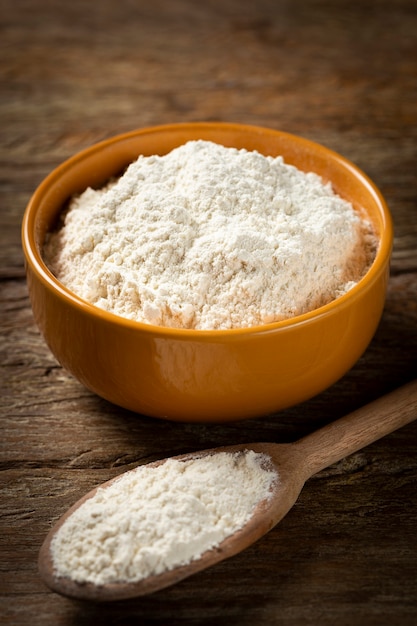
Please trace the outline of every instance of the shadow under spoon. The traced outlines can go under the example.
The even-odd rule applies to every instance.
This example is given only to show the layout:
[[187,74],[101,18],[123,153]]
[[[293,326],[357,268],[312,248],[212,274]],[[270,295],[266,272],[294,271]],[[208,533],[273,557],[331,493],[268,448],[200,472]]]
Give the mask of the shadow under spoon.
[[[328,425],[294,443],[287,444],[253,443],[210,449],[201,452],[172,457],[179,460],[195,459],[221,452],[233,453],[250,450],[266,455],[268,467],[278,473],[278,480],[274,481],[270,497],[259,502],[248,522],[239,530],[225,539],[216,547],[208,550],[195,560],[157,575],[152,575],[135,582],[117,582],[97,585],[90,582],[82,583],[60,575],[55,571],[51,550],[51,542],[55,534],[69,516],[82,504],[96,493],[98,487],[86,495],[65,513],[50,531],[41,548],[39,555],[39,573],[46,585],[56,592],[69,597],[100,602],[127,599],[145,595],[175,584],[188,577],[242,551],[265,534],[285,516],[295,503],[307,479],[334,463],[359,450],[417,418],[417,381],[413,381],[383,397]],[[117,478],[102,484],[101,488],[111,485]],[[162,460],[150,465],[156,466],[166,460]]]

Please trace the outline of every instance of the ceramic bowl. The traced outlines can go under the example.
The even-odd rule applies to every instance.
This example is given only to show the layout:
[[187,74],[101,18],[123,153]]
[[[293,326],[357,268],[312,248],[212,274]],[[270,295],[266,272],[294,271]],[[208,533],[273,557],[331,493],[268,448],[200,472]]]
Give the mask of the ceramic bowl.
[[[329,149],[300,137],[274,130],[230,123],[185,123],[141,129],[103,141],[77,154],[59,166],[41,183],[28,204],[23,220],[22,235],[29,292],[35,320],[56,359],[85,386],[108,401],[135,412],[158,418],[189,422],[218,422],[244,419],[276,412],[306,400],[331,386],[350,369],[366,349],[378,325],[384,306],[393,236],[391,218],[383,197],[368,177],[349,161]],[[285,321],[244,329],[209,331],[164,328],[131,321],[104,311],[84,301],[63,286],[46,267],[41,255],[46,235],[55,225],[59,214],[68,199],[88,187],[102,186],[110,177],[118,174],[139,155],[163,154],[193,138],[209,140],[228,146],[258,151],[266,155],[282,155],[286,161],[302,170],[315,172],[331,183],[337,193],[365,212],[373,224],[380,242],[375,260],[367,273],[347,294],[316,310]]]

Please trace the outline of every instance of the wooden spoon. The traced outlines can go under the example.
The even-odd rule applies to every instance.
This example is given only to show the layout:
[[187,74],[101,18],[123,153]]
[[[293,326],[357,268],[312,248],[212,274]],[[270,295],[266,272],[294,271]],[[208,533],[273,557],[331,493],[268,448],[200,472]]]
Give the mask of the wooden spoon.
[[[39,571],[44,582],[54,591],[73,598],[97,601],[121,600],[145,595],[172,585],[193,574],[242,551],[265,534],[285,516],[296,501],[306,480],[316,473],[417,418],[417,381],[413,381],[391,393],[291,444],[256,443],[218,448],[176,457],[180,459],[194,458],[223,451],[236,452],[250,449],[268,455],[272,467],[278,472],[279,480],[271,498],[259,503],[248,523],[236,533],[228,537],[216,548],[208,550],[199,558],[185,565],[133,583],[123,582],[99,586],[89,583],[80,584],[68,578],[57,576],[54,570],[50,548],[52,538],[65,519],[88,498],[96,492],[97,488],[78,501],[53,527],[46,538],[39,555]],[[110,485],[114,479],[101,486]]]

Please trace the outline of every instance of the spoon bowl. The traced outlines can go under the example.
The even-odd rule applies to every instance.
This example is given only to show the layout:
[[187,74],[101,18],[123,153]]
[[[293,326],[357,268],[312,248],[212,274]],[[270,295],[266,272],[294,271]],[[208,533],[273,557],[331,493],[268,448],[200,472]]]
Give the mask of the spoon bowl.
[[[80,583],[67,577],[60,576],[55,572],[51,550],[51,543],[56,533],[68,517],[96,492],[98,487],[83,497],[65,513],[47,535],[39,553],[39,572],[46,585],[56,592],[69,597],[100,602],[133,598],[149,594],[175,584],[186,578],[242,551],[259,539],[276,525],[290,510],[296,501],[307,479],[316,473],[417,418],[417,380],[404,386],[352,413],[291,444],[255,443],[221,447],[173,457],[183,461],[224,452],[234,453],[250,450],[266,455],[268,468],[277,472],[277,480],[273,483],[270,497],[259,502],[248,522],[239,530],[225,539],[216,547],[205,552],[199,557],[186,564],[134,582],[123,581],[101,585],[90,583]],[[115,481],[117,477],[99,487],[104,489]],[[162,460],[149,465],[157,466],[166,460]]]

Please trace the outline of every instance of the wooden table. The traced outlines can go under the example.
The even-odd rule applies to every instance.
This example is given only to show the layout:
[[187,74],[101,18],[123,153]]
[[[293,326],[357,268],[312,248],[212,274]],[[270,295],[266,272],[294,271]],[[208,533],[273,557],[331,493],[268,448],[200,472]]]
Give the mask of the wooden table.
[[[160,624],[370,625],[417,625],[417,421],[310,479],[292,512],[261,541],[242,554],[173,587],[143,599],[104,606],[77,603],[48,591],[37,574],[37,552],[51,524],[80,496],[95,485],[141,462],[194,449],[244,441],[291,441],[412,379],[416,373],[417,337],[417,141],[417,6],[415,0],[384,1],[340,0],[205,0],[114,1],[53,3],[46,0],[4,0],[1,13],[1,230],[1,438],[0,623],[13,625]],[[263,125],[302,135],[324,144],[351,159],[377,183],[391,208],[396,232],[386,307],[379,329],[365,354],[344,378],[316,398],[281,413],[222,426],[170,423],[128,413],[91,394],[56,363],[35,326],[27,294],[19,230],[25,205],[41,179],[66,158],[97,141],[134,128],[164,123],[201,120],[219,120]]]

